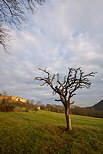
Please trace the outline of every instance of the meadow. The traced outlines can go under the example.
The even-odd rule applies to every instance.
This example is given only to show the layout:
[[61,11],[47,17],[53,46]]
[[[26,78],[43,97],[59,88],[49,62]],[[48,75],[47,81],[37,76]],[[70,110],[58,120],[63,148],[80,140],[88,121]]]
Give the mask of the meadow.
[[64,129],[66,128],[65,118],[64,114],[57,113],[46,111],[41,111],[43,110],[35,112],[31,111],[27,112],[7,112],[9,113],[0,112],[0,154],[49,154],[67,154],[102,154],[103,152],[103,119],[84,116],[71,115],[72,121],[73,130],[70,132]]

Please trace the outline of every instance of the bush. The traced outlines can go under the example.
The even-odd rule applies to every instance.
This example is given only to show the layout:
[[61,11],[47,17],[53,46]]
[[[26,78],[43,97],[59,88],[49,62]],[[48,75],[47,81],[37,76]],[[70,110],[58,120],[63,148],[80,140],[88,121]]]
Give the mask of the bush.
[[0,99],[0,111],[5,112],[10,112],[14,111],[23,112],[28,112],[29,109],[33,109],[34,107],[34,105],[30,103],[27,102],[25,103],[18,101],[19,102],[12,101],[10,97],[5,97],[7,98],[3,97],[5,98]]
[[13,112],[15,108],[15,105],[12,103],[0,103],[0,111],[3,112]]
[[14,110],[16,112],[28,112],[28,109],[25,107],[16,106]]
[[52,104],[48,104],[46,105],[41,105],[41,109],[44,110],[55,112],[60,113],[64,113],[65,111],[64,110],[64,106]]

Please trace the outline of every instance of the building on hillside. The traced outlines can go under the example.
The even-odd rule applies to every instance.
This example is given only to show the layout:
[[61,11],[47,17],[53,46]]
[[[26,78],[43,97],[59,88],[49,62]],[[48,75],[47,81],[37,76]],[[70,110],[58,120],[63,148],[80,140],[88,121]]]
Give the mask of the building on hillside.
[[37,110],[40,110],[40,106],[37,106]]

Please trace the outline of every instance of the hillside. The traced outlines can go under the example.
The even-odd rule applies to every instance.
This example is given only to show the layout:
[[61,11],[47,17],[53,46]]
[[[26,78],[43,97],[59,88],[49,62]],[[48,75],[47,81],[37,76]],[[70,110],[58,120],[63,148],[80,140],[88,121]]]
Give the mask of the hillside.
[[91,107],[98,111],[103,111],[103,100],[102,100],[93,106]]
[[0,95],[0,101],[5,100],[13,101],[14,102],[19,102],[26,103],[26,100],[20,97],[16,96],[10,96]]
[[17,111],[22,112],[28,112],[30,109],[35,110],[36,110],[38,106],[30,103],[26,101],[26,100],[20,97],[16,96],[10,96],[0,95],[0,111],[3,112],[17,112],[15,111],[19,112]]
[[103,119],[81,116],[72,115],[71,117],[72,119],[73,131],[69,132],[65,130],[66,126],[65,122],[65,118],[64,114],[56,113],[45,111],[40,111],[36,112],[36,113],[32,111],[33,112],[24,113],[16,112],[6,113],[0,112],[0,153],[11,153],[15,154],[22,153],[28,154],[30,153],[35,154],[33,153],[42,154],[62,154],[66,153],[71,154],[102,154],[103,152]]

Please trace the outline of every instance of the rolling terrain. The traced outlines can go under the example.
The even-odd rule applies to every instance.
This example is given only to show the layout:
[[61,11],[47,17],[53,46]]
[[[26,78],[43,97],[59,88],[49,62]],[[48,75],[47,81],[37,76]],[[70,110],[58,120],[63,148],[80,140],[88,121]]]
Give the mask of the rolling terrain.
[[72,120],[73,131],[70,132],[65,130],[66,126],[65,122],[65,118],[64,114],[50,112],[48,111],[41,111],[43,110],[35,112],[31,111],[27,112],[29,113],[23,112],[10,112],[6,113],[0,112],[0,153],[8,153],[19,154],[17,153],[24,154],[22,153],[29,154],[35,154],[33,153],[42,154],[51,153],[51,154],[55,153],[56,154],[62,153],[79,154],[102,154],[103,152],[103,119],[96,118],[84,116],[80,116],[74,115],[71,116]]

